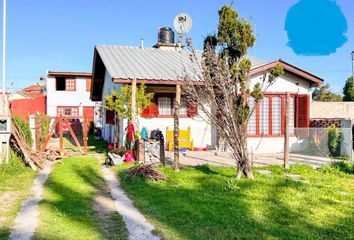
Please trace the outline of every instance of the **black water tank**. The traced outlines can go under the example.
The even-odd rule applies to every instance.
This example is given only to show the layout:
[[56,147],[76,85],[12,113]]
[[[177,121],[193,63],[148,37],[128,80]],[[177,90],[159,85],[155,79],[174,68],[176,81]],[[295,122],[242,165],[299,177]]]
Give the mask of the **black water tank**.
[[158,38],[159,38],[158,42],[161,44],[174,44],[174,31],[169,27],[164,27],[159,29],[159,34]]

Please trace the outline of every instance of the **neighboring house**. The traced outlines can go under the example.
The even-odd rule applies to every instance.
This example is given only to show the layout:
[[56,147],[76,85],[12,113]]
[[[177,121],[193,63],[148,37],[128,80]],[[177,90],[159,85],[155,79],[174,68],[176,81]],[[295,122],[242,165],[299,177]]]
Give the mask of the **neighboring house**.
[[50,116],[56,116],[60,115],[67,116],[86,116],[90,121],[94,121],[101,122],[95,115],[95,109],[96,103],[90,100],[91,80],[91,73],[83,72],[59,72],[49,71],[47,74],[47,85],[46,89],[47,93],[47,114]]
[[[137,79],[137,83],[145,83],[148,91],[154,93],[153,102],[148,109],[143,112],[139,118],[139,128],[146,127],[149,131],[159,128],[165,135],[166,127],[173,130],[173,106],[175,95],[176,84],[181,83],[180,78],[186,71],[197,81],[201,81],[201,73],[192,70],[189,53],[185,51],[176,51],[175,44],[168,48],[165,44],[163,48],[144,48],[104,45],[95,45],[93,67],[93,77],[91,95],[92,101],[103,101],[105,96],[109,95],[113,89],[118,90],[124,84],[131,84],[133,79]],[[251,83],[254,84],[262,79],[264,73],[279,64],[284,68],[285,74],[277,79],[273,85],[265,93],[264,100],[259,104],[250,120],[248,130],[249,136],[248,141],[250,152],[283,152],[285,112],[285,92],[291,93],[290,120],[290,130],[293,135],[295,127],[309,127],[309,123],[311,104],[311,91],[313,87],[317,87],[322,84],[323,80],[316,76],[279,59],[271,62],[263,62],[254,58],[250,58],[252,63],[251,78]],[[202,112],[184,105],[183,94],[180,115],[180,129],[191,128],[191,134],[194,141],[194,147],[203,148],[215,149],[217,141],[217,133],[207,122],[203,121]],[[102,118],[102,132],[104,140],[111,141],[114,134],[112,113],[103,109]],[[120,144],[123,143],[126,120],[119,120]],[[295,142],[297,137],[292,137],[291,141]],[[254,104],[250,98],[250,105]]]
[[12,115],[17,115],[21,117],[27,121],[30,115],[34,115],[40,113],[46,114],[46,96],[44,93],[44,87],[37,85],[32,85],[19,91],[13,93],[9,95],[10,107]]

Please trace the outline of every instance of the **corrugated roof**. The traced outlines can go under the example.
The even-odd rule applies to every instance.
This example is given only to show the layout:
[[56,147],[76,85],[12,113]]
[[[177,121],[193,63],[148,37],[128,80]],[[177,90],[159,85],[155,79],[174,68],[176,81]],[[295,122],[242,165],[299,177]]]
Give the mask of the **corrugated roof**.
[[[110,45],[96,45],[96,49],[111,77],[119,79],[135,79],[158,80],[167,80],[174,81],[182,78],[184,75],[193,76],[194,80],[202,80],[202,75],[199,68],[193,65],[191,60],[189,51],[181,51],[151,48],[144,48]],[[252,67],[255,67],[266,63],[258,59],[251,57]],[[197,58],[201,59],[201,52],[197,51]]]

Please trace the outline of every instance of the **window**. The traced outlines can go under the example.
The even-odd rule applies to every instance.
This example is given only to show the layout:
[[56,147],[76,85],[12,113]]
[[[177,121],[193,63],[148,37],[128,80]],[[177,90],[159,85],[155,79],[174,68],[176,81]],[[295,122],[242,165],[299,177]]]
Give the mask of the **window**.
[[59,91],[76,91],[76,79],[74,78],[56,77],[56,90]]
[[78,107],[57,107],[57,115],[68,116],[78,116],[79,112],[79,111]]
[[[175,103],[175,94],[171,93],[160,93],[162,94],[157,93],[155,96],[154,101],[151,102],[148,108],[144,109],[141,114],[142,117],[172,117],[174,113]],[[198,108],[197,104],[195,104],[187,103],[187,99],[183,96],[181,96],[181,102],[179,110],[179,116],[182,117],[188,117],[192,118],[198,115]]]
[[282,132],[282,100],[280,96],[273,96],[272,99],[272,134],[275,135],[280,135]]
[[[187,103],[185,98],[183,97],[181,97],[181,101],[179,111],[179,115],[187,115]],[[174,97],[173,100],[173,109],[175,109],[176,101]]]
[[168,97],[159,97],[158,100],[158,114],[162,116],[168,116],[172,115],[172,98]]
[[[285,100],[286,95],[265,95],[262,101],[255,106],[255,102],[254,98],[250,97],[248,102],[250,109],[255,108],[249,120],[248,127],[248,135],[265,136],[281,136],[284,132],[285,110],[284,106]],[[295,122],[295,108],[296,96],[291,96],[290,100],[289,119],[290,124],[289,128],[291,134],[294,134]]]
[[262,101],[260,103],[260,134],[263,135],[268,135],[269,133],[269,99],[268,97],[264,97]]
[[86,91],[89,92],[91,91],[91,78],[87,78],[86,81]]
[[290,98],[289,116],[289,130],[290,134],[293,134],[294,133],[295,114],[295,98],[293,97]]
[[66,87],[65,89],[65,77],[56,77],[56,90],[59,91],[65,91]]
[[66,90],[67,91],[75,91],[76,89],[76,79],[68,78],[66,80],[65,78]]
[[250,111],[254,111],[253,112],[249,120],[248,127],[248,134],[252,135],[256,135],[257,134],[256,129],[256,114],[255,101],[253,97],[250,97],[248,101],[249,107],[250,107]]

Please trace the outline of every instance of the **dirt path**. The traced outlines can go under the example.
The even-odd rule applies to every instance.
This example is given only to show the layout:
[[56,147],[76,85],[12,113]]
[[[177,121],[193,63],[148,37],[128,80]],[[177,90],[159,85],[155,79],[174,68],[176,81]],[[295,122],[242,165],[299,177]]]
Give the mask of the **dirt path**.
[[113,172],[109,168],[103,167],[104,178],[108,185],[112,196],[113,197],[116,211],[122,216],[128,230],[129,234],[129,239],[136,240],[156,240],[160,238],[152,234],[152,230],[154,230],[154,226],[147,221],[144,216],[140,213],[138,209],[134,207],[132,201],[128,197],[120,186],[119,181]]
[[39,216],[38,204],[42,198],[43,186],[47,179],[52,169],[53,162],[47,162],[44,166],[43,170],[41,170],[35,179],[31,190],[34,195],[23,202],[21,209],[16,218],[13,227],[12,227],[9,239],[12,240],[30,240],[34,232],[36,227],[38,226],[39,220],[38,216]]
[[96,194],[93,207],[97,214],[99,227],[102,229],[103,239],[127,239],[128,233],[124,223],[121,216],[117,213],[114,202],[107,187],[106,189],[100,189]]

